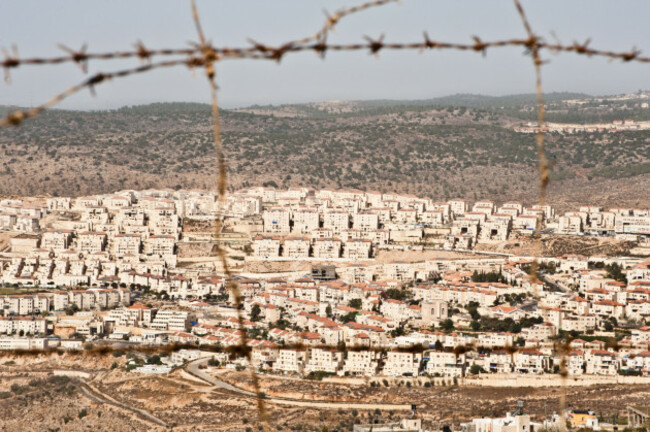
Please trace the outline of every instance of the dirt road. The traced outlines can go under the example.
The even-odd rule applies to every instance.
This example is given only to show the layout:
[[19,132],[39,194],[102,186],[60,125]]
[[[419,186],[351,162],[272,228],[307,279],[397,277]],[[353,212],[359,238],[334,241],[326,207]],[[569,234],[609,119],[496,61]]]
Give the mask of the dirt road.
[[[369,403],[342,402],[338,401],[313,401],[279,397],[266,397],[265,402],[296,407],[306,407],[326,409],[337,409],[343,407],[347,409],[368,410],[373,410],[377,409],[384,410],[411,410],[411,404]],[[206,373],[198,367],[208,362],[207,359],[199,359],[188,364],[186,370],[191,374],[207,382],[220,389],[236,393],[250,397],[256,397],[255,393],[239,388],[218,379]]]

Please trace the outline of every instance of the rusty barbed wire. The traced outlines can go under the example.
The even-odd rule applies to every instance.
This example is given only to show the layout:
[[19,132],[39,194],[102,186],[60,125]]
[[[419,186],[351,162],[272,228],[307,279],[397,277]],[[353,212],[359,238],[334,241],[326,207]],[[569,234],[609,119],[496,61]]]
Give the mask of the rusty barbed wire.
[[[529,39],[530,43],[527,48],[533,62],[535,74],[535,90],[537,102],[537,115],[538,113],[536,140],[538,155],[539,195],[538,202],[541,210],[545,216],[546,197],[549,180],[549,165],[544,144],[545,107],[543,93],[541,68],[543,64],[538,43],[540,37],[535,34],[520,0],[513,0],[515,6]],[[557,352],[560,358],[560,376],[563,383],[559,401],[560,423],[557,428],[562,432],[566,430],[566,405],[567,389],[566,380],[568,376],[567,368],[569,352],[564,344],[557,344],[560,348]],[[534,287],[538,287],[540,283],[539,276],[539,257],[542,256],[543,246],[541,231],[542,227],[541,218],[537,218],[535,226],[535,248],[537,252],[532,265],[531,278]],[[535,292],[538,302],[541,298],[541,294]]]
[[[40,66],[73,63],[79,64],[96,60],[110,60],[136,58],[142,61],[150,61],[153,57],[168,56],[193,56],[200,52],[199,47],[149,49],[141,42],[136,42],[136,50],[100,53],[87,53],[83,51],[73,51],[69,56],[21,58],[15,53],[11,54],[3,48],[5,58],[0,61],[0,67],[7,72],[23,66]],[[292,41],[279,45],[266,44],[250,39],[251,47],[240,47],[234,48],[209,46],[213,51],[220,56],[220,60],[233,59],[252,59],[277,60],[278,54],[282,57],[287,53],[305,51],[320,53],[328,51],[344,51],[373,50],[372,42],[349,44],[332,44],[315,41],[301,42],[301,40]],[[490,48],[495,48],[511,46],[529,47],[532,42],[526,38],[517,38],[488,41],[483,41],[477,36],[472,36],[473,43],[447,42],[432,40],[425,31],[423,40],[404,43],[382,43],[379,49],[400,50],[448,49],[483,52]],[[641,55],[641,51],[635,48],[628,51],[615,51],[590,48],[590,39],[582,43],[575,41],[571,44],[549,43],[540,39],[533,43],[540,51],[545,50],[555,53],[565,52],[592,57],[602,57],[629,62],[650,63],[650,57]],[[381,2],[388,3],[393,1]]]
[[[222,146],[215,64],[225,60],[240,59],[281,61],[287,54],[313,52],[323,59],[328,51],[343,52],[364,51],[376,55],[385,50],[451,50],[476,52],[485,55],[490,48],[521,47],[533,60],[538,117],[536,140],[538,155],[539,187],[539,204],[543,212],[549,181],[549,165],[544,146],[545,106],[543,96],[541,68],[544,63],[540,53],[547,51],[552,54],[569,53],[590,57],[600,57],[627,62],[650,63],[650,57],[644,56],[635,48],[621,52],[592,48],[590,39],[582,43],[575,41],[571,44],[549,43],[535,33],[519,0],[513,1],[528,37],[485,41],[474,35],[471,43],[445,42],[431,39],[426,31],[423,38],[412,42],[386,42],[383,35],[378,38],[364,37],[364,42],[344,44],[333,44],[328,41],[329,35],[345,17],[368,9],[394,3],[398,0],[377,0],[338,10],[331,15],[326,12],[326,20],[320,29],[313,34],[277,45],[268,44],[249,39],[250,46],[232,48],[215,46],[205,38],[195,0],[190,0],[191,11],[199,41],[187,47],[150,49],[138,40],[133,50],[94,53],[88,52],[86,44],[78,50],[60,46],[67,54],[53,57],[36,57],[20,58],[17,47],[12,47],[11,53],[3,48],[4,59],[0,61],[7,83],[11,81],[11,71],[26,66],[56,65],[70,63],[78,65],[85,74],[91,61],[123,59],[137,59],[141,64],[136,67],[110,72],[98,72],[33,108],[13,111],[0,120],[0,127],[19,126],[26,120],[36,117],[71,96],[86,89],[94,93],[95,87],[113,79],[122,78],[163,68],[183,66],[191,70],[203,68],[209,84],[213,127],[213,137],[217,163],[216,187],[218,192],[215,226],[216,252],[227,280],[227,288],[234,297],[241,343],[228,349],[228,353],[245,356],[252,365],[252,352],[244,323],[242,294],[229,266],[226,252],[218,240],[223,228],[222,217],[227,187],[227,168]],[[267,423],[258,376],[251,366],[251,377],[257,396],[257,405],[260,421]],[[565,344],[559,346],[561,376],[565,379],[568,348]],[[541,220],[537,220],[535,232],[537,247],[541,256]],[[540,282],[537,275],[538,263],[535,258],[530,280],[536,285]],[[560,404],[563,409],[566,405],[566,385]],[[158,57],[173,57],[172,59],[153,62]],[[102,354],[107,350],[103,348],[90,354]],[[513,346],[511,355],[517,350]],[[296,348],[305,346],[297,343]]]
[[[218,59],[218,55],[207,42],[203,31],[197,6],[195,0],[190,0],[194,24],[199,38],[204,67],[210,90],[211,108],[213,131],[213,139],[217,162],[217,185],[218,196],[215,223],[215,241],[216,250],[221,262],[223,270],[229,280],[228,287],[234,298],[238,325],[241,336],[239,347],[245,353],[249,364],[253,363],[252,350],[248,350],[248,339],[247,330],[244,325],[244,318],[242,310],[242,296],[237,281],[232,277],[232,273],[228,264],[226,252],[221,246],[218,240],[222,227],[221,218],[223,206],[226,198],[227,170],[223,153],[220,129],[219,104],[218,104],[215,63]],[[258,377],[254,367],[250,367],[251,380],[256,396],[258,416],[261,422],[269,425]]]
[[[5,49],[5,59],[0,61],[0,65],[5,71],[5,78],[9,79],[9,71],[22,65],[43,65],[73,62],[83,67],[91,60],[135,58],[148,62],[154,56],[177,55],[186,55],[185,60],[174,60],[145,65],[125,71],[109,72],[101,72],[77,85],[71,87],[39,106],[28,110],[17,110],[0,119],[0,127],[20,124],[23,120],[34,117],[59,103],[64,99],[88,87],[93,87],[104,81],[101,77],[111,78],[124,77],[140,72],[166,67],[184,65],[191,69],[205,66],[206,57],[200,52],[205,51],[209,52],[211,57],[210,63],[232,59],[269,60],[280,62],[286,54],[311,51],[322,57],[329,51],[366,51],[375,55],[384,50],[412,50],[423,51],[429,49],[471,51],[485,54],[489,48],[510,47],[522,47],[529,51],[539,59],[539,54],[543,49],[554,53],[567,52],[590,57],[597,56],[628,62],[632,61],[650,63],[650,57],[640,56],[641,52],[635,48],[629,51],[618,52],[589,48],[589,41],[567,45],[556,43],[548,43],[538,36],[525,38],[490,41],[484,41],[477,36],[472,36],[474,43],[458,43],[434,41],[424,32],[422,41],[407,43],[399,43],[385,42],[382,37],[375,39],[365,36],[366,42],[351,44],[329,44],[324,39],[313,42],[313,36],[275,46],[251,41],[252,47],[240,48],[216,47],[206,42],[187,49],[167,49],[149,50],[140,43],[135,51],[88,54],[83,51],[74,52],[69,55],[51,58],[30,58],[21,60],[15,52],[12,56]],[[357,11],[364,10],[373,5],[381,5],[393,2],[392,0],[372,2],[368,7],[352,8]],[[338,12],[336,22],[351,13]],[[327,35],[328,31],[321,30],[317,35]]]

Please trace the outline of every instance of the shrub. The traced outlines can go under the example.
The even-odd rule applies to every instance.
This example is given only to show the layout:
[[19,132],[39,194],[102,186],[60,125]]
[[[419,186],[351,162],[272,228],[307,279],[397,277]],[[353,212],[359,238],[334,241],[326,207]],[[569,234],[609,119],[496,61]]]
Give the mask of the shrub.
[[12,384],[10,388],[13,393],[20,394],[24,393],[26,390],[26,388],[15,383],[13,384]]
[[85,409],[81,409],[78,414],[78,418],[80,419],[84,418],[88,414],[86,409],[84,408]]
[[470,372],[471,374],[476,375],[480,373],[485,373],[485,370],[480,366],[476,364],[473,364],[470,368]]

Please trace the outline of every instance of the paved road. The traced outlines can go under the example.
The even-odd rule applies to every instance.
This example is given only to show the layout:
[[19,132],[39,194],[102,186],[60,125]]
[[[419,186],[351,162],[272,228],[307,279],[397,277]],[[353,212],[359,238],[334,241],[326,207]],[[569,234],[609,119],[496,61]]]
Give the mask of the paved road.
[[[376,409],[387,410],[411,410],[411,404],[371,403],[363,403],[332,401],[320,401],[304,400],[280,397],[266,397],[264,401],[276,404],[320,408],[327,408],[331,409],[343,407],[347,409],[351,409],[372,410]],[[187,371],[193,375],[220,389],[250,397],[256,397],[255,393],[237,387],[216,378],[199,369],[199,366],[207,363],[207,359],[200,359],[187,364]]]
[[541,280],[546,283],[550,285],[556,292],[568,293],[571,291],[570,290],[554,282],[549,276],[542,272],[540,272],[539,275]]

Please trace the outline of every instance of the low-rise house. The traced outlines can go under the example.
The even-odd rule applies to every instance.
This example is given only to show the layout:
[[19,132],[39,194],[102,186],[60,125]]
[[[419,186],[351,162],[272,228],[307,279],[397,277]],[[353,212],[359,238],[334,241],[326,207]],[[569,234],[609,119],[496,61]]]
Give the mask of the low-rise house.
[[605,375],[616,375],[618,371],[619,363],[615,353],[605,350],[595,349],[588,352],[586,356],[586,374]]

